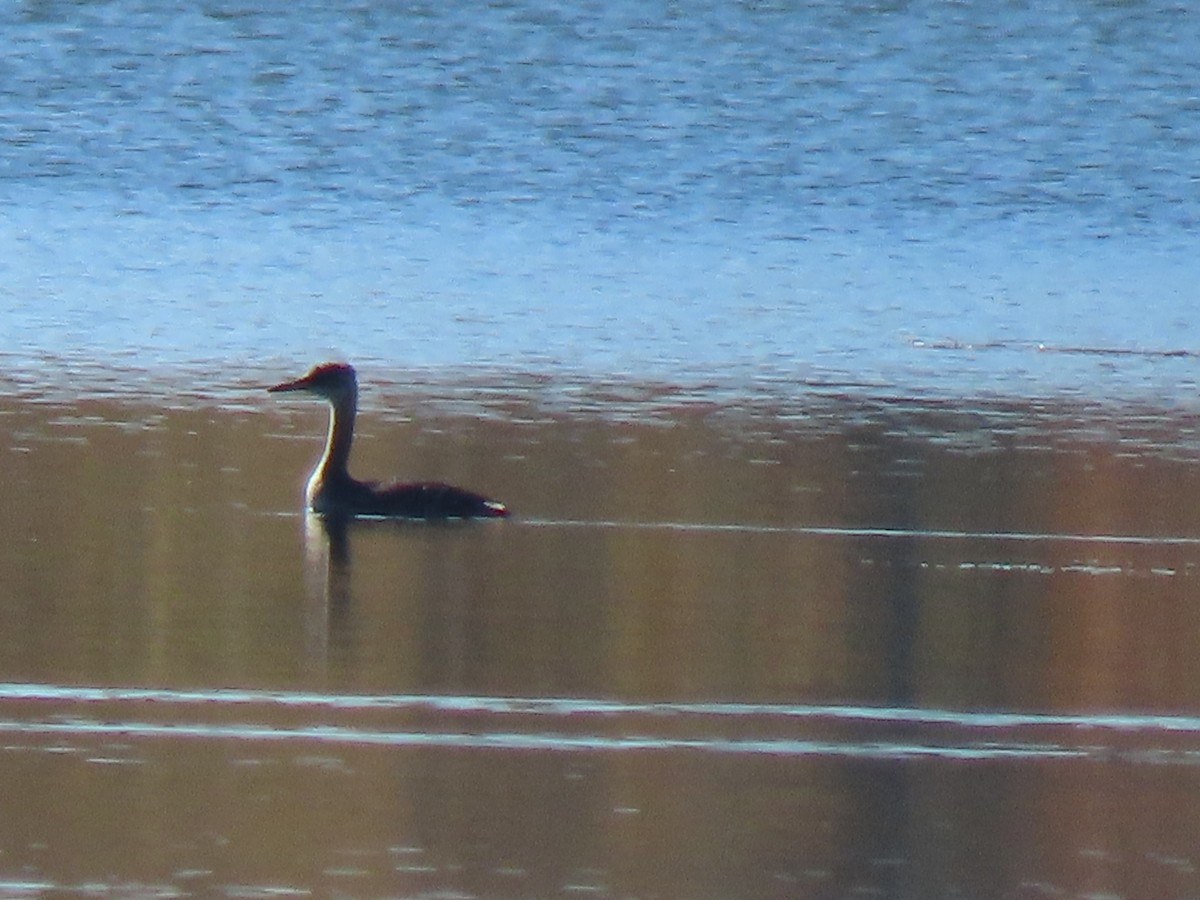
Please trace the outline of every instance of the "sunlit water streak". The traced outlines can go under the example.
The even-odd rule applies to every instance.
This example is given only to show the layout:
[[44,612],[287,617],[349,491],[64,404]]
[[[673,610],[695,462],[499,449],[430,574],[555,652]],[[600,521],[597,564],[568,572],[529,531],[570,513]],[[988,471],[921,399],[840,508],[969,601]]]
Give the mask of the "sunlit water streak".
[[[484,521],[400,520],[382,516],[360,516],[354,521],[363,528],[375,525],[422,529],[463,527],[468,528],[526,527],[550,529],[657,531],[708,534],[793,535],[811,537],[896,539],[918,538],[935,541],[962,542],[1041,543],[1149,547],[1200,547],[1200,535],[1176,535],[1117,534],[1070,532],[965,530],[866,526],[782,525],[747,522],[702,522],[595,519],[567,519],[517,516],[502,522]],[[268,510],[260,514],[273,518],[303,520],[306,514],[303,510]]]
[[[642,531],[662,531],[703,534],[794,535],[798,537],[835,538],[859,538],[887,540],[917,539],[934,543],[964,544],[981,543],[1027,547],[1032,545],[1060,547],[1101,548],[1190,548],[1200,545],[1200,537],[1185,535],[1094,534],[1045,532],[979,531],[943,529],[915,529],[884,527],[849,527],[806,525],[773,525],[740,523],[642,522],[529,519],[524,524],[539,528],[565,528]],[[1045,576],[1061,573],[1103,576],[1171,578],[1189,576],[1196,572],[1196,566],[1190,562],[1182,566],[1159,564],[1136,566],[1129,562],[1102,562],[1092,559],[1078,559],[1054,562],[1021,559],[964,557],[950,560],[915,560],[914,565],[939,571],[1014,572]],[[863,565],[871,564],[870,557],[863,557]]]
[[802,740],[729,740],[713,738],[677,739],[654,736],[607,737],[596,735],[525,734],[496,732],[487,734],[386,731],[318,726],[294,729],[249,725],[221,725],[180,723],[165,725],[141,722],[111,722],[31,723],[0,720],[0,733],[44,736],[150,738],[288,742],[295,741],[317,745],[374,745],[401,748],[429,748],[516,751],[592,752],[695,751],[734,755],[813,756],[886,759],[929,757],[964,759],[1087,757],[1087,749],[1034,744],[945,747],[903,742],[840,743]]
[[385,710],[402,711],[423,710],[445,713],[513,714],[561,717],[584,715],[611,716],[621,714],[656,716],[700,715],[715,718],[770,717],[881,722],[926,725],[955,725],[976,728],[1005,728],[1025,726],[1054,726],[1104,728],[1127,731],[1148,729],[1200,733],[1200,716],[1113,714],[1047,714],[946,710],[921,708],[721,702],[623,702],[614,700],[561,697],[495,697],[411,694],[395,695],[335,694],[239,689],[192,690],[124,687],[96,687],[26,683],[0,683],[0,703],[22,701],[71,702],[81,704],[104,703],[155,703],[181,705],[259,705],[269,707],[362,711]]
[[1111,545],[1156,546],[1200,546],[1200,537],[1182,535],[1178,536],[993,531],[979,531],[936,529],[916,529],[881,527],[849,527],[806,525],[771,525],[748,523],[704,523],[573,520],[551,520],[531,518],[522,521],[532,527],[614,529],[763,534],[791,534],[811,536],[886,538],[920,538],[938,540],[1077,543]]
[[[494,751],[599,752],[699,752],[715,754],[884,759],[927,758],[974,760],[1075,758],[1108,761],[1116,757],[1159,763],[1200,764],[1200,718],[1192,716],[1121,714],[1041,714],[913,708],[706,702],[623,702],[606,699],[416,695],[371,696],[248,690],[177,690],[8,683],[0,686],[0,706],[11,713],[0,721],[0,732],[15,738],[53,739],[200,740],[405,748],[451,748]],[[321,722],[274,722],[297,712],[321,714]],[[130,762],[126,754],[94,762]],[[396,727],[397,720],[417,723],[419,727]]]
[[[116,883],[99,880],[90,880],[85,883],[71,884],[40,880],[0,879],[0,896],[21,897],[40,896],[54,891],[58,895],[77,894],[83,896],[109,895],[116,896],[135,896],[145,898],[177,898],[187,894],[174,886],[124,882]],[[227,892],[227,896],[270,897],[304,896],[310,892],[293,889],[284,889],[261,888],[245,894]]]

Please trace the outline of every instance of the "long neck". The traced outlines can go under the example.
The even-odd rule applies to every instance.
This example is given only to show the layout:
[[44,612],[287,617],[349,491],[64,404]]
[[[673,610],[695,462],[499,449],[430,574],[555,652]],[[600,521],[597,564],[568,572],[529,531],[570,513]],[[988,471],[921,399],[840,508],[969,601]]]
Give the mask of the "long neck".
[[356,411],[356,392],[350,391],[330,401],[331,411],[329,431],[324,452],[314,473],[314,477],[326,481],[348,476],[348,462],[352,445]]

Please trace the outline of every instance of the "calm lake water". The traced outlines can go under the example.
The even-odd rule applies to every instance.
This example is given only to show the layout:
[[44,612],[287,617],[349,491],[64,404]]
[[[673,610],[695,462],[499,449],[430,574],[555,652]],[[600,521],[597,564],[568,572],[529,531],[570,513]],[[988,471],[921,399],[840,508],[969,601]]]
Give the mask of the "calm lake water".
[[[1195,232],[1200,221],[1200,22],[1185,5],[1161,3],[937,4],[649,3],[163,4],[50,0],[0,9],[0,691],[0,896],[793,897],[1189,897],[1200,893],[1200,545]],[[447,479],[507,501],[513,520],[443,526],[362,523],[335,534],[299,512],[299,494],[325,425],[320,405],[265,395],[263,387],[337,356],[357,363],[365,395],[353,465],[357,475]]]
[[334,535],[296,511],[301,479],[319,445],[324,412],[234,386],[223,396],[165,406],[117,398],[59,401],[20,391],[0,408],[7,500],[0,566],[7,575],[0,620],[1,893],[54,893],[415,896],[1035,896],[1082,893],[1185,896],[1196,886],[1200,829],[1199,541],[1189,499],[1200,491],[1200,444],[1192,417],[1154,408],[871,402],[843,396],[812,397],[803,407],[725,406],[662,395],[605,417],[532,387],[465,402],[458,387],[377,385],[362,423],[356,468],[455,479],[511,501],[514,520],[442,526],[365,523]]

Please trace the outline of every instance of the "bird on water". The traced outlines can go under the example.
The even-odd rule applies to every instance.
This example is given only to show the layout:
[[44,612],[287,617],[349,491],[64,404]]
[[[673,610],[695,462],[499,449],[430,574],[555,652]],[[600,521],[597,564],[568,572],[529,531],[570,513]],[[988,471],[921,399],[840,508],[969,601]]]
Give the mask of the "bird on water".
[[348,469],[357,405],[357,380],[354,368],[346,363],[326,363],[316,366],[301,378],[268,387],[269,393],[304,392],[327,399],[331,408],[329,431],[324,451],[307,483],[305,494],[307,508],[325,516],[371,516],[428,519],[504,517],[510,514],[506,505],[473,492],[438,482],[425,482],[385,485],[360,481],[350,475]]

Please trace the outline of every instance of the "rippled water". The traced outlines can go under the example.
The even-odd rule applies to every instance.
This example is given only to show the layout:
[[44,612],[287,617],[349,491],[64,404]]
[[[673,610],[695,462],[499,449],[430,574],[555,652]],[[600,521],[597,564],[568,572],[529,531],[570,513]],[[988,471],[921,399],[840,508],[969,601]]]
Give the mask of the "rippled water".
[[298,366],[333,354],[393,366],[695,381],[864,384],[904,392],[1091,393],[1188,400],[1195,394],[1194,358],[1160,354],[1195,350],[1193,236],[1200,211],[1195,171],[1200,83],[1194,18],[1176,4],[1004,4],[988,7],[605,4],[290,6],[285,10],[208,3],[172,12],[130,0],[105,4],[35,3],[4,12],[0,156],[0,342],[12,367],[40,370],[94,363],[177,368],[273,361]]

